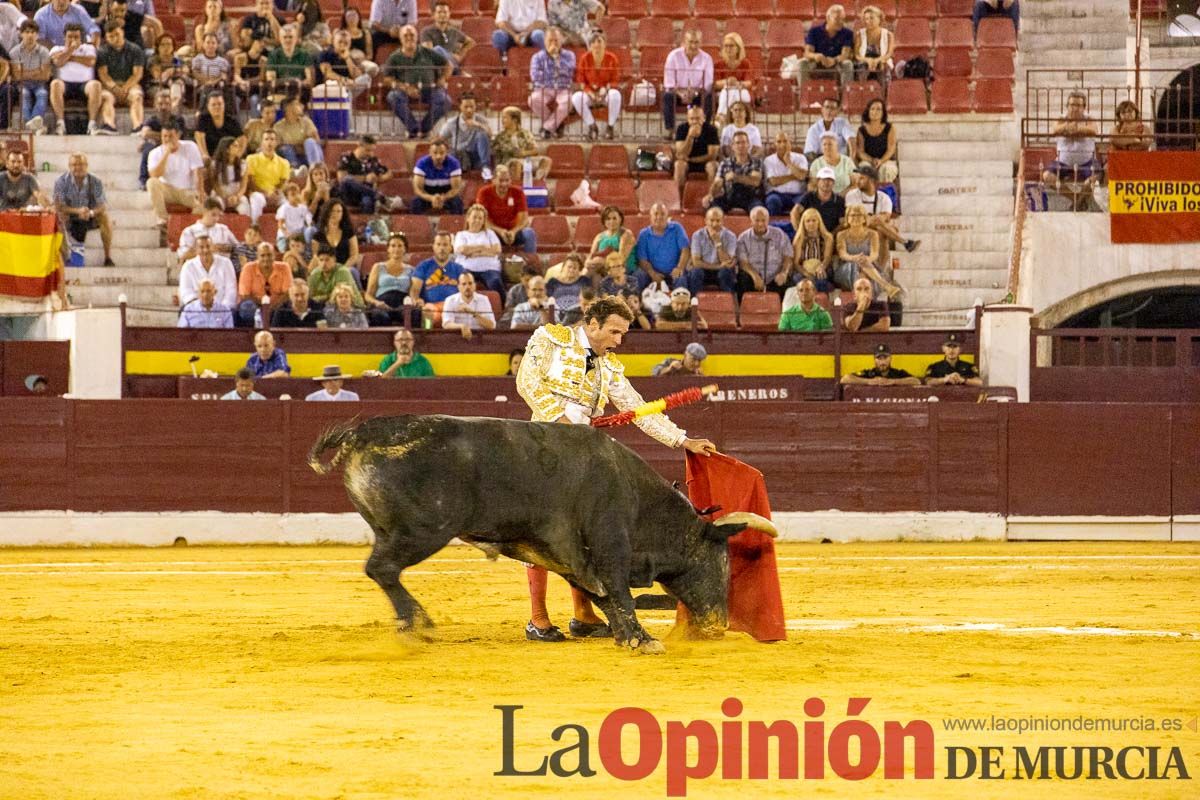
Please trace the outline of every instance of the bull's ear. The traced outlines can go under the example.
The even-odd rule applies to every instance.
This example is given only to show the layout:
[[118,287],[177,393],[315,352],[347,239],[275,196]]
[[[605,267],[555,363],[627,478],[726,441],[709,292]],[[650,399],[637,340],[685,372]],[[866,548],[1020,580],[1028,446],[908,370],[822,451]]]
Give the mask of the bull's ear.
[[706,523],[704,531],[704,536],[714,541],[722,542],[733,536],[737,535],[748,527],[747,523],[743,522],[739,523],[718,524],[710,523]]

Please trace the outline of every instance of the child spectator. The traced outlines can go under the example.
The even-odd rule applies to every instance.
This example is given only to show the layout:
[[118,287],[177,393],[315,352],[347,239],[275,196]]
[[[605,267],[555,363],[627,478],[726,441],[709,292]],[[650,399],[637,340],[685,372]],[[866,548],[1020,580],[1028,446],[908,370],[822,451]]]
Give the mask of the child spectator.
[[46,129],[44,118],[47,112],[49,96],[49,82],[52,76],[50,55],[48,50],[38,42],[38,24],[30,20],[26,20],[20,24],[20,44],[11,51],[12,79],[20,87],[22,116],[25,121],[25,129],[35,135]]
[[247,229],[242,242],[234,246],[231,258],[234,262],[236,267],[240,269],[246,264],[256,259],[258,245],[262,242],[261,227],[256,223],[252,223]]
[[307,244],[304,234],[298,233],[289,236],[286,243],[286,248],[283,254],[282,259],[288,266],[293,278],[303,278],[307,276],[307,267],[309,259],[306,253]]
[[1146,126],[1141,120],[1137,106],[1133,101],[1125,100],[1117,105],[1115,111],[1116,122],[1111,135],[1110,144],[1111,150],[1134,151],[1145,151],[1151,148],[1151,139]]
[[196,83],[198,97],[204,98],[211,89],[223,93],[231,81],[232,67],[229,61],[220,51],[218,36],[214,33],[204,34],[201,52],[191,59],[191,73]]
[[277,245],[280,251],[287,249],[289,237],[296,234],[305,235],[314,222],[308,207],[302,201],[300,187],[294,183],[287,183],[284,190],[285,201],[280,204],[276,212],[276,218],[278,222]]

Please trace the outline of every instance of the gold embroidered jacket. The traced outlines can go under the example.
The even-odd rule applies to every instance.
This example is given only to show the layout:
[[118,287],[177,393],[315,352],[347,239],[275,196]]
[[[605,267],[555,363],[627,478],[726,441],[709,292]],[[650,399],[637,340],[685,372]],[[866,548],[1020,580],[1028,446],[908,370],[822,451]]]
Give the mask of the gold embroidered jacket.
[[[518,392],[531,408],[533,421],[553,421],[564,415],[573,422],[586,423],[588,418],[601,415],[608,400],[612,401],[620,411],[635,409],[645,401],[625,378],[623,365],[612,352],[597,360],[593,369],[585,374],[588,341],[582,327],[574,328],[552,324],[539,327],[529,340],[517,376]],[[662,413],[638,418],[635,422],[645,433],[670,447],[680,447],[687,434]]]

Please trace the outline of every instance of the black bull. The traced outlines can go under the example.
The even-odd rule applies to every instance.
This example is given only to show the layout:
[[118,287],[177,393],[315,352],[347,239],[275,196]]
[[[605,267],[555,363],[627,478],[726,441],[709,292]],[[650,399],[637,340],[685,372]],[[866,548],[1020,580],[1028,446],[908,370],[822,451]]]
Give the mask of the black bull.
[[[768,521],[750,514],[729,515],[715,523],[701,519],[687,499],[631,451],[606,434],[586,426],[496,419],[437,416],[401,416],[337,425],[324,432],[309,452],[309,464],[321,475],[340,466],[349,497],[375,534],[374,548],[366,564],[366,573],[382,587],[396,609],[398,629],[420,634],[433,624],[425,611],[400,582],[401,571],[435,554],[456,537],[489,553],[544,566],[585,592],[608,617],[616,642],[642,652],[662,652],[662,647],[638,622],[630,589],[660,582],[690,610],[695,635],[720,636],[727,626],[728,538],[750,525],[773,534]],[[323,452],[336,450],[328,466],[320,462]]]

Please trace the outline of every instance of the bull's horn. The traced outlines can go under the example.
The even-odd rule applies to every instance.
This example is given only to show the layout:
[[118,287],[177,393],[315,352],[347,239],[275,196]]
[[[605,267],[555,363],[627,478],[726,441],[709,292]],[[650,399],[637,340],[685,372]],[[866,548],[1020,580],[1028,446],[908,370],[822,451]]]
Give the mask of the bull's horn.
[[714,524],[718,525],[735,524],[746,524],[749,528],[760,531],[773,538],[777,538],[778,534],[777,529],[771,521],[757,514],[750,512],[731,512],[714,520]]

